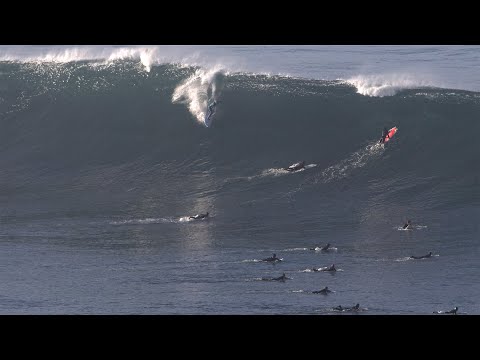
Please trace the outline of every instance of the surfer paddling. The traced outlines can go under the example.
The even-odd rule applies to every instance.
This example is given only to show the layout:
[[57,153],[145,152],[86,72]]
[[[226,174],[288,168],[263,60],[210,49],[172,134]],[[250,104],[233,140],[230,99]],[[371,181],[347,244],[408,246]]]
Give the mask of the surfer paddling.
[[193,216],[189,216],[189,219],[197,220],[202,219],[209,217],[209,212],[205,213],[207,214],[197,214]]
[[420,256],[415,256],[413,255],[409,257],[412,259],[422,259],[429,258],[433,256],[433,254],[434,253],[430,252],[428,254]]
[[292,172],[297,171],[305,168],[305,161],[301,161],[301,162],[296,163],[286,168],[283,169],[290,172]]

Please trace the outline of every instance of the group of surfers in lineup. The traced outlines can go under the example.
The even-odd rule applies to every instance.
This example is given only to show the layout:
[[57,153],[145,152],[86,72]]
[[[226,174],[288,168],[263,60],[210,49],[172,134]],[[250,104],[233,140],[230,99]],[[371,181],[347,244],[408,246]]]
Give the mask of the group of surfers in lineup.
[[[453,309],[448,311],[435,311],[432,313],[437,314],[452,314],[456,315],[458,310],[458,306]],[[413,255],[408,258],[412,259],[423,259],[430,258],[434,255],[432,254],[434,253],[430,252],[428,254],[420,256],[415,256]],[[411,220],[409,219],[403,226],[402,228],[405,230],[409,229],[413,229]]]
[[[350,307],[343,307],[340,305],[332,309],[338,311],[359,311],[364,310],[360,308],[359,304],[354,305],[356,306]],[[317,272],[319,271],[336,272],[337,270],[334,263],[331,266],[322,268],[312,268],[311,271]],[[261,280],[266,281],[281,281],[283,282],[289,279],[284,272],[280,277],[272,278],[261,278]],[[283,261],[283,259],[277,257],[275,253],[272,256],[261,260],[267,262],[273,263]],[[314,294],[321,294],[326,295],[332,292],[326,285],[323,289],[319,290],[315,290],[310,293]],[[319,251],[329,251],[331,248],[331,244],[327,243],[325,246],[319,247],[310,248],[310,250]]]
[[[316,272],[321,271],[325,271],[334,272],[338,270],[335,268],[335,264],[332,264],[332,265],[328,267],[318,268],[313,268],[310,270]],[[267,262],[278,262],[283,261],[283,259],[276,257],[278,256],[274,253],[271,257],[263,259],[262,260],[262,261]],[[319,249],[321,251],[326,251],[330,248],[330,244],[329,243],[323,247],[319,248],[319,247],[309,249],[311,250],[315,250]],[[284,273],[281,277],[275,279],[279,279],[277,280],[287,279]],[[265,278],[265,280],[271,281],[274,279],[270,278]]]
[[[301,161],[282,169],[291,172],[295,172],[305,168],[305,161]],[[332,309],[337,311],[357,311],[361,310],[358,303],[352,307],[343,307],[340,305]],[[336,272],[335,264],[330,265],[332,266],[321,268],[313,268],[310,270],[316,272],[321,271]],[[281,276],[274,278],[261,278],[265,281],[284,281],[289,279],[284,272]],[[188,217],[192,220],[201,220],[209,217],[209,211],[204,214],[198,214]],[[261,259],[265,262],[279,262],[283,260],[274,253],[272,257]],[[329,251],[331,248],[331,244],[327,242],[326,246],[310,248],[310,250],[319,251]],[[312,291],[313,294],[323,294],[325,295],[332,292],[327,286],[320,290]],[[456,307],[449,311],[435,311],[434,314],[452,314],[456,315],[458,307]],[[420,256],[410,256],[411,259],[423,259],[433,257],[432,251],[427,254]],[[386,127],[383,130],[381,140],[380,138],[379,143],[384,143],[386,138],[389,138],[388,131]],[[413,229],[413,224],[409,218],[402,228],[405,230],[409,230]],[[213,102],[209,107],[210,113],[213,113],[213,107],[219,102]]]

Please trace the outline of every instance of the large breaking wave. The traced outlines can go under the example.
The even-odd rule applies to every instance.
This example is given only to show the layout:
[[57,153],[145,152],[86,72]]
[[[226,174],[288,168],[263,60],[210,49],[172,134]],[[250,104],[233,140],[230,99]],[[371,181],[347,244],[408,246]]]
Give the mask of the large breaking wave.
[[[342,80],[322,80],[243,72],[218,64],[205,67],[170,60],[173,55],[162,58],[158,49],[116,49],[106,53],[66,50],[20,59],[4,54],[0,66],[0,166],[1,196],[5,199],[52,194],[67,207],[69,191],[82,191],[91,196],[85,196],[86,206],[117,212],[131,211],[121,205],[131,197],[142,197],[143,201],[135,209],[136,218],[152,217],[152,208],[160,206],[175,207],[179,200],[200,211],[220,196],[226,201],[242,204],[263,199],[254,192],[261,191],[265,200],[289,198],[293,194],[316,198],[327,197],[345,189],[368,190],[379,195],[371,206],[383,201],[382,194],[397,202],[419,201],[427,207],[464,206],[478,202],[478,162],[479,146],[474,137],[479,127],[479,95],[474,92],[434,87],[432,82],[401,75],[363,76]],[[205,128],[202,124],[208,98],[213,95],[222,99],[211,128]],[[301,173],[272,176],[281,168],[301,160],[316,165]],[[375,145],[384,126],[397,126],[399,130],[393,141],[385,148]],[[186,213],[181,210],[169,216]]]

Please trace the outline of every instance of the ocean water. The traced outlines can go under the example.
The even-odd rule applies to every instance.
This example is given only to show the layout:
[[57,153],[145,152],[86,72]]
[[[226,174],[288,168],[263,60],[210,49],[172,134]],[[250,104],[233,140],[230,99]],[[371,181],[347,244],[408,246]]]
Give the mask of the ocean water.
[[[480,314],[480,232],[480,144],[475,138],[480,129],[480,48],[476,46],[0,46],[0,314],[302,314],[311,315],[426,314],[458,308],[458,314]],[[210,128],[203,124],[209,98],[219,100]],[[377,144],[383,127],[399,129],[385,146]],[[304,159],[306,169],[293,173],[282,169]],[[350,307],[358,303],[362,312],[336,311],[335,306]],[[188,216],[209,211],[209,219],[193,221]],[[277,263],[260,261],[274,253],[284,261]],[[336,264],[337,273],[310,270]],[[326,252],[309,250],[329,243],[334,249]],[[327,285],[333,292],[327,295],[311,293]],[[435,256],[420,260],[409,259],[432,251]],[[413,222],[413,230],[400,229],[408,218]],[[264,281],[286,274],[287,281]]]

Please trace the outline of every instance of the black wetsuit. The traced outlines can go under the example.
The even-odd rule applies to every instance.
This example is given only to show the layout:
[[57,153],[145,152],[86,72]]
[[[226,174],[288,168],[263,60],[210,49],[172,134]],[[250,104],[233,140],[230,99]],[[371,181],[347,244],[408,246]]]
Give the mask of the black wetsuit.
[[446,312],[440,311],[435,311],[432,313],[437,314],[452,314],[456,315],[458,310],[458,307],[455,307],[455,308],[449,311],[444,311]]
[[379,143],[384,143],[386,138],[388,137],[389,139],[388,130],[385,128],[382,134],[382,138],[380,139]]
[[325,287],[325,288],[321,290],[311,292],[314,294],[327,294],[333,292],[327,288],[329,287]]
[[458,307],[455,307],[455,308],[449,311],[446,311],[445,314],[452,314],[456,315],[457,313]]
[[277,254],[274,254],[274,256],[268,258],[262,259],[262,261],[269,262],[281,261],[282,260],[275,255]]
[[332,266],[326,269],[320,271],[337,271],[334,265],[332,265]]

